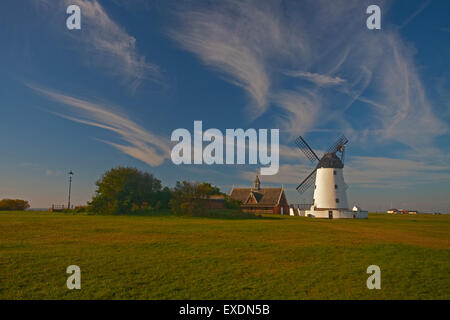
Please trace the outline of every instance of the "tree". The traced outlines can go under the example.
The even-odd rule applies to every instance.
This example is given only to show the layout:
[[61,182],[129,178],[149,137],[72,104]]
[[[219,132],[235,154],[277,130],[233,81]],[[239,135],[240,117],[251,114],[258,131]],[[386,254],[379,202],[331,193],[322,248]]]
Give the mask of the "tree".
[[164,187],[162,190],[157,192],[157,201],[155,205],[155,209],[168,209],[169,207],[169,203],[172,198],[173,197],[172,192],[169,187]]
[[135,168],[127,167],[117,167],[105,172],[100,179],[96,183],[97,188],[96,193],[91,202],[88,203],[90,211],[107,214],[116,214],[127,213],[155,206],[159,202],[158,196],[161,196],[161,181],[156,178],[151,174],[142,172]]
[[196,187],[196,192],[198,196],[203,198],[207,197],[211,195],[217,195],[222,194],[220,191],[220,189],[214,186],[213,187],[210,183],[202,182],[204,183],[194,184]]
[[30,208],[29,202],[25,200],[17,199],[4,199],[0,201],[0,211],[22,211],[27,209]]

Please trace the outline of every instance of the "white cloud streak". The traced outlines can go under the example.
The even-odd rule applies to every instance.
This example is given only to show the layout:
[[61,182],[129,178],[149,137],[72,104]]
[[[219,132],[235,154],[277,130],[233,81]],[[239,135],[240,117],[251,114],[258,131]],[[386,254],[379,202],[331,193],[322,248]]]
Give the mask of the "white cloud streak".
[[446,165],[433,165],[420,161],[416,161],[404,159],[381,157],[375,157],[353,156],[350,162],[346,166],[345,173],[346,179],[349,183],[361,185],[368,187],[385,187],[389,188],[412,187],[420,183],[436,183],[450,180],[450,166]]
[[426,145],[430,145],[434,137],[448,133],[448,125],[446,124],[434,114],[431,104],[426,95],[425,90],[414,64],[411,51],[404,45],[397,35],[393,35],[386,39],[387,45],[385,51],[391,58],[386,61],[379,66],[381,80],[374,84],[374,88],[376,89],[379,103],[375,109],[377,117],[382,126],[384,132],[383,136],[388,139],[396,140],[410,146],[416,150],[420,150]]
[[277,94],[278,95],[274,99],[278,106],[284,113],[278,117],[278,125],[293,136],[306,133],[312,129],[320,114],[322,104],[321,97],[314,91],[302,89],[304,90],[292,91],[284,90]]
[[68,6],[74,4],[79,6],[81,10],[81,30],[72,31],[61,29],[66,31],[64,36],[70,36],[72,40],[79,44],[78,47],[85,57],[86,64],[90,66],[93,65],[103,70],[108,74],[121,79],[123,83],[133,91],[137,89],[143,81],[148,80],[159,82],[161,81],[161,74],[160,69],[157,65],[147,62],[145,57],[139,53],[136,47],[136,38],[131,35],[122,27],[110,17],[107,12],[97,0],[65,0],[61,2],[38,0],[33,0],[39,10],[44,10],[48,12],[58,12],[58,22],[60,19],[60,12],[64,12]]
[[28,84],[30,88],[50,99],[69,107],[69,112],[71,115],[53,112],[57,115],[69,120],[87,125],[104,129],[116,133],[125,144],[120,144],[102,140],[99,140],[110,145],[122,152],[151,166],[157,166],[162,164],[165,159],[170,157],[170,147],[167,140],[146,130],[125,116],[113,111],[107,107],[87,100],[74,97],[52,90],[45,89],[34,85]]
[[136,48],[136,39],[128,33],[114,21],[110,17],[101,5],[96,1],[79,0],[75,1],[70,0],[66,0],[66,4],[78,4],[81,8],[83,20],[83,34],[80,39],[84,42],[86,47],[93,50],[99,56],[98,61],[104,64],[107,69],[124,77],[134,91],[145,79],[159,80],[159,69],[156,65],[146,62],[145,57],[139,54]]
[[[448,125],[436,116],[431,102],[428,98],[414,60],[414,48],[403,41],[395,27],[390,28],[388,20],[384,20],[383,32],[372,32],[365,27],[365,10],[371,1],[350,0],[346,1],[275,1],[267,2],[230,0],[199,8],[195,6],[183,6],[178,15],[180,24],[169,32],[170,36],[184,48],[193,53],[206,65],[226,75],[227,80],[245,89],[254,102],[251,106],[255,116],[260,115],[273,105],[282,110],[283,115],[276,120],[291,138],[308,131],[332,127],[364,138],[365,142],[380,143],[387,141],[396,141],[415,149],[421,144],[432,144],[435,137],[448,133]],[[347,109],[364,108],[364,113],[371,119],[361,128],[361,122],[347,117]],[[287,75],[291,81],[302,80],[301,86],[287,90],[282,78]],[[386,17],[390,6],[388,1],[380,1]]]
[[291,70],[289,71],[285,71],[284,74],[288,76],[293,77],[304,79],[304,80],[309,81],[319,86],[331,86],[338,85],[346,82],[345,81],[345,80],[339,77],[333,77],[326,75],[308,72],[296,71]]
[[432,0],[427,0],[426,2],[422,3],[422,5],[415,11],[414,12],[411,16],[406,19],[399,28],[400,29],[404,27],[408,24],[418,15],[424,10],[431,4]]
[[[184,48],[197,55],[203,63],[225,75],[226,80],[244,89],[252,100],[252,116],[257,117],[267,110],[268,104],[268,95],[271,87],[270,74],[270,69],[266,62],[270,55],[279,54],[287,55],[286,47],[293,48],[301,52],[306,51],[302,41],[294,41],[282,21],[278,19],[279,10],[277,3],[240,1],[219,2],[213,7],[194,9],[181,9],[178,15],[180,23],[179,27],[170,30],[168,34]],[[299,40],[301,32],[295,38]]]

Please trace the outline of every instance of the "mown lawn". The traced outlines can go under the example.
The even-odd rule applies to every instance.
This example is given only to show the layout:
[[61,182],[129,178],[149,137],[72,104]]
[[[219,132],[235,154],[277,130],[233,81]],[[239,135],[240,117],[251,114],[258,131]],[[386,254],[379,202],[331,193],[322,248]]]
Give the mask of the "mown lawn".
[[[240,220],[201,218],[184,218],[168,216],[105,216],[60,214],[41,212],[0,212],[0,299],[450,299],[450,215],[433,216],[419,215],[412,216],[371,214],[369,220],[321,220],[298,217],[286,217]],[[73,264],[81,267],[81,290],[68,290],[66,268]],[[366,268],[373,264],[381,267],[381,290],[368,290]]]

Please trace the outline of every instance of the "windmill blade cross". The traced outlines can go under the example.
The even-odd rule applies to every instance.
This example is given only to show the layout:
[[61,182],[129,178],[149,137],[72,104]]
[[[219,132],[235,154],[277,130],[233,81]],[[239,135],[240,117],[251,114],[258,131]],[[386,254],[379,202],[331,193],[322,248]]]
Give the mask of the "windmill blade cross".
[[315,183],[315,181],[317,169],[316,169],[310,173],[297,187],[296,190],[301,194],[305,192],[311,185]]
[[303,151],[303,152],[310,161],[314,163],[317,159],[318,162],[320,160],[316,154],[303,138],[300,135],[295,141],[296,145],[300,148],[299,149]]
[[340,150],[349,140],[343,135],[341,135],[334,144],[329,147],[327,151],[329,153],[334,153]]

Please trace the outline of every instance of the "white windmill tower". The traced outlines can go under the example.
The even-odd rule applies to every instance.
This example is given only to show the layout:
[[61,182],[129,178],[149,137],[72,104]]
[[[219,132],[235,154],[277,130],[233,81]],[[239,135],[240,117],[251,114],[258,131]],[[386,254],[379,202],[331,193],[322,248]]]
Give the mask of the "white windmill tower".
[[[344,165],[344,157],[345,147],[349,140],[343,134],[327,151],[320,159],[300,135],[296,140],[296,144],[313,163],[318,162],[315,169],[304,179],[296,189],[302,194],[311,186],[315,185],[313,203],[310,209],[305,212],[305,216],[321,218],[368,218],[368,211],[362,211],[355,205],[353,210],[349,210],[346,192],[347,186],[344,181],[343,171]],[[336,156],[339,151],[340,157]]]

